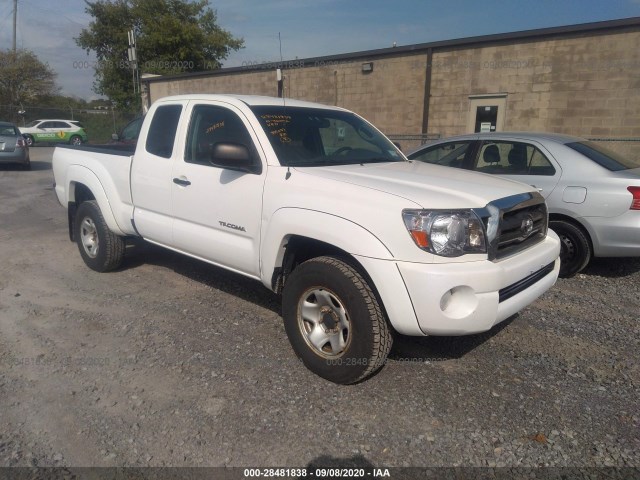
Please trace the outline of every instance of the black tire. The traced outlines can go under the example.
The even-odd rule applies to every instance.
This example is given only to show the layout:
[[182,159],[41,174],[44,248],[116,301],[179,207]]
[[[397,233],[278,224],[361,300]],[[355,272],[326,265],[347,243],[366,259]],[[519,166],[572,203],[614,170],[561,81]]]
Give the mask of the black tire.
[[[285,329],[294,351],[309,370],[323,378],[338,384],[351,384],[366,378],[383,366],[392,345],[391,332],[377,299],[367,282],[358,271],[338,258],[330,257],[319,257],[304,262],[293,271],[284,285],[282,303]],[[308,307],[306,315],[302,315],[302,307],[305,303]]]
[[123,238],[111,232],[107,225],[96,201],[92,200],[81,203],[76,212],[74,231],[75,238],[81,255],[86,265],[93,270],[99,272],[106,272],[118,268],[121,264],[124,257],[125,247],[125,242]]
[[32,147],[34,144],[34,138],[30,135],[24,135],[25,141],[28,147]]
[[565,278],[572,277],[584,269],[590,261],[592,256],[592,250],[591,245],[586,233],[579,227],[572,223],[561,220],[552,220],[549,224],[550,228],[555,231],[560,238],[561,242],[561,249],[560,256],[561,262],[559,276]]
[[82,140],[80,136],[75,135],[70,138],[69,143],[72,145],[78,146],[82,144]]

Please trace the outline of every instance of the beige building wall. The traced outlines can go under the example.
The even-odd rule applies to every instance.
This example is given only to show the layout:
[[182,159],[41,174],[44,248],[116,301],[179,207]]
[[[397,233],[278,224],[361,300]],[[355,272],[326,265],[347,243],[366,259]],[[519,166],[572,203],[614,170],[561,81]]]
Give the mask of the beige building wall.
[[[363,55],[345,60],[337,57],[289,62],[284,72],[284,92],[286,97],[345,107],[362,115],[388,134],[438,134],[442,137],[470,132],[471,108],[473,98],[496,94],[504,101],[502,128],[509,131],[527,130],[557,132],[592,138],[604,138],[608,147],[627,155],[640,156],[640,142],[628,140],[640,137],[640,32],[633,29],[574,34],[487,43],[471,43],[454,47],[434,46],[431,68],[430,96],[427,132],[422,132],[427,62],[426,49],[394,53],[388,50],[382,55]],[[155,79],[149,83],[151,101],[167,95],[193,93],[232,93],[277,96],[276,65],[266,65],[264,69],[257,67],[229,72],[221,71],[209,75]],[[363,63],[372,63],[373,71],[363,72]]]
[[[383,59],[348,61],[314,62],[283,70],[284,78],[284,93],[285,97],[343,107],[356,112],[369,120],[386,133],[405,134],[421,133],[424,96],[425,69],[417,67],[425,63],[427,55],[410,55]],[[275,67],[262,70],[239,72],[235,74],[187,77],[150,82],[150,97],[152,102],[163,96],[194,93],[230,93],[277,96],[277,83]],[[362,63],[373,63],[373,71],[366,73],[362,71]]]
[[[369,120],[385,133],[402,134],[411,134],[421,132],[424,95],[425,71],[414,68],[426,55],[407,55],[381,59],[364,59],[296,69],[285,71],[285,93],[287,97],[338,106],[354,111]],[[372,72],[363,72],[363,64],[372,63]]]
[[208,93],[215,94],[229,93],[255,95],[277,96],[277,84],[275,80],[275,71],[247,71],[240,74],[220,74],[209,76],[196,76],[170,79],[165,81],[150,82],[149,87],[151,103],[164,96],[198,93]]
[[640,138],[640,32],[585,36],[434,53],[429,120],[429,132],[446,136],[469,133],[468,118],[470,113],[471,97],[489,94],[506,94],[506,108],[503,129],[513,131],[530,130],[562,133],[592,138],[607,138],[606,146],[623,153],[639,155],[640,142],[612,141],[618,139]]

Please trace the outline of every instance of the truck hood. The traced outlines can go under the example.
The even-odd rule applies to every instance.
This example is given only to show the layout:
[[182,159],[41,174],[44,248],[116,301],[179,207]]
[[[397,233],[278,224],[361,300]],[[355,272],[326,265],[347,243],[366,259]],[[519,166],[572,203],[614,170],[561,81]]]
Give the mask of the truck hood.
[[323,167],[295,168],[301,173],[371,189],[404,198],[417,204],[424,208],[480,208],[497,199],[532,191],[532,187],[525,184],[485,174],[448,167],[433,165],[415,161],[402,162],[363,164]]

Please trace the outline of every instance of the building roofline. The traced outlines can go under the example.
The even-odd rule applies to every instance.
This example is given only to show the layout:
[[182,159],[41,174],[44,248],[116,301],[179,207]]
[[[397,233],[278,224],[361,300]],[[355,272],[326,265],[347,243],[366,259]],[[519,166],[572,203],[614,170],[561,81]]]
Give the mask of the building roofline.
[[291,60],[285,60],[281,62],[267,62],[255,65],[223,68],[199,72],[190,72],[172,75],[141,78],[145,82],[152,83],[169,80],[212,76],[229,75],[241,72],[254,72],[275,70],[277,68],[298,68],[344,62],[361,59],[369,60],[402,54],[406,55],[426,53],[428,51],[468,48],[477,48],[490,45],[520,41],[539,41],[560,37],[589,34],[602,34],[612,30],[636,29],[640,28],[640,17],[630,17],[621,19],[545,28],[461,38],[370,50]]

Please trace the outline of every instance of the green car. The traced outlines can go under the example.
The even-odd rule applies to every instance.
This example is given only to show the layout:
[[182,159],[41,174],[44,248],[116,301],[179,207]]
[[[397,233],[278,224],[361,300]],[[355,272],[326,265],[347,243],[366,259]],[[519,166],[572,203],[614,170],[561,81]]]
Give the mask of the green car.
[[68,143],[74,145],[80,145],[88,141],[88,137],[83,127],[78,121],[70,120],[55,120],[36,120],[32,122],[20,129],[25,139],[28,146],[32,146],[37,143]]

